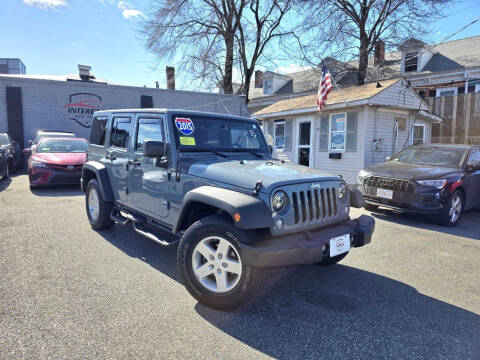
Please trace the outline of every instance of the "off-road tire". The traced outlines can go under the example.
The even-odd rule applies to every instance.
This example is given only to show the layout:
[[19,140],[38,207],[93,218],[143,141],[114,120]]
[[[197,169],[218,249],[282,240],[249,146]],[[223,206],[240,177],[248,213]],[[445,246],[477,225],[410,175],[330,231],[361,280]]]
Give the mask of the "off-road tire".
[[[101,230],[110,228],[114,225],[114,221],[110,217],[113,205],[113,203],[103,199],[99,184],[96,179],[91,179],[88,184],[86,190],[85,203],[87,216],[92,228],[96,230]],[[97,219],[93,219],[90,214],[89,207],[89,194],[93,189],[97,192],[98,198],[99,213]]]
[[246,266],[242,260],[242,272],[238,284],[230,291],[223,293],[216,293],[208,290],[198,281],[193,272],[192,257],[195,246],[203,239],[209,236],[219,236],[229,241],[241,257],[239,246],[240,242],[246,243],[250,242],[246,234],[241,230],[235,227],[233,223],[224,218],[217,215],[212,215],[201,219],[191,225],[185,232],[180,241],[177,253],[177,263],[183,283],[190,294],[201,303],[205,306],[221,310],[231,310],[251,304],[259,292],[263,277],[264,271]]
[[328,254],[323,257],[319,262],[314,263],[314,265],[319,266],[330,266],[336,264],[348,255],[348,252],[332,257],[331,258]]
[[378,205],[368,204],[370,203],[365,203],[364,208],[365,209],[369,211],[377,211],[379,207]]
[[[461,220],[465,202],[465,200],[462,192],[456,189],[447,199],[443,207],[440,212],[438,217],[436,217],[437,222],[441,225],[452,227],[457,225]],[[458,196],[461,202],[461,208],[460,213],[457,219],[452,222],[450,215],[450,210],[452,206],[452,203],[457,196]]]

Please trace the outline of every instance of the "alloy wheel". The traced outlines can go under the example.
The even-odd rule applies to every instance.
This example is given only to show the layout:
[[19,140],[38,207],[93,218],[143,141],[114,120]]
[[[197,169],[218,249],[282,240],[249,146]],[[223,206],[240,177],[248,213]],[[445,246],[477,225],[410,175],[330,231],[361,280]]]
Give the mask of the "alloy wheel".
[[459,194],[455,194],[451,201],[451,206],[449,212],[449,216],[451,223],[455,223],[458,219],[460,216],[462,208],[462,202],[461,198]]
[[217,293],[225,293],[234,289],[240,280],[242,272],[242,263],[238,252],[231,242],[224,238],[219,236],[209,236],[198,242],[193,251],[192,258],[192,264],[193,272],[200,284],[208,290]]
[[89,214],[92,220],[95,221],[98,219],[99,213],[99,201],[98,194],[95,188],[93,188],[89,191],[88,198],[88,206]]

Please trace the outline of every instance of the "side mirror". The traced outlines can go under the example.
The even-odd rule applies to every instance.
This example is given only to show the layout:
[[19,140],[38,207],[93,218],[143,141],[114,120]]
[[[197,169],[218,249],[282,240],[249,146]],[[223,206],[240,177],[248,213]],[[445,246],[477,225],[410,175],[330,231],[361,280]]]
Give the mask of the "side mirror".
[[272,145],[268,145],[268,147],[270,154],[273,154],[273,149]]
[[25,148],[24,150],[23,148],[23,153],[28,155],[29,154],[33,153],[32,152],[31,148]]
[[385,160],[387,161],[387,162],[391,160],[391,157],[389,156],[387,156]]
[[164,142],[148,140],[143,143],[143,148],[142,152],[143,156],[148,157],[163,157],[165,153],[165,144]]

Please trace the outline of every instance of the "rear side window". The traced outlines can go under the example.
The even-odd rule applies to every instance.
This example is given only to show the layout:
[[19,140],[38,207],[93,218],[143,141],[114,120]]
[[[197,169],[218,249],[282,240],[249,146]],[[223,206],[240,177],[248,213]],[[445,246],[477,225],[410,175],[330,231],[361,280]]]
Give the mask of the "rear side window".
[[124,148],[128,148],[128,143],[131,123],[131,119],[128,117],[115,117],[113,121],[111,133],[110,145],[115,147]]
[[163,120],[158,118],[140,118],[138,124],[137,136],[136,145],[136,150],[142,150],[143,144],[146,140],[149,140],[165,142],[163,128]]
[[90,139],[90,143],[92,144],[99,145],[103,145],[104,143],[106,131],[106,126],[108,121],[108,117],[97,117],[93,119],[91,132]]

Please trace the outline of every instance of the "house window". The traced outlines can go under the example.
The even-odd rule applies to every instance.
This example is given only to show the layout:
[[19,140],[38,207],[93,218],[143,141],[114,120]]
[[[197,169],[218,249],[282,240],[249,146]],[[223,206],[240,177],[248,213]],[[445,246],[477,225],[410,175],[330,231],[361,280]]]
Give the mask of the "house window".
[[425,141],[425,125],[414,125],[413,132],[413,145],[419,144],[423,144]]
[[406,130],[406,118],[398,118],[399,117],[395,118],[395,120],[397,123],[398,131],[401,132],[405,132]]
[[332,114],[330,122],[329,149],[334,152],[341,152],[345,151],[346,127],[346,113],[342,113],[340,114]]
[[418,55],[418,53],[407,53],[405,56],[404,67],[404,71],[407,72],[417,71]]
[[284,119],[279,121],[277,119],[274,123],[274,147],[277,149],[284,149],[285,141],[285,123]]
[[480,91],[480,84],[476,84],[475,87],[475,93],[479,93]]
[[264,91],[263,91],[265,95],[271,94],[272,93],[273,81],[274,80],[270,79],[264,81]]
[[440,88],[436,89],[436,95],[437,97],[446,96],[453,96],[458,94],[458,88],[456,87],[450,87],[446,88]]

